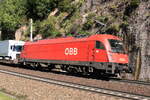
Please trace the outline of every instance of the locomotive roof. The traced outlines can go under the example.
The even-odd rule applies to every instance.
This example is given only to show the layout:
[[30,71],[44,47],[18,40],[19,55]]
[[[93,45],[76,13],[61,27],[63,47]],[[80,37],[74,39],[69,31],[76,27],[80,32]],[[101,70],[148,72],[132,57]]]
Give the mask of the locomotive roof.
[[39,40],[35,42],[28,42],[25,44],[40,44],[55,43],[63,43],[68,42],[83,41],[98,40],[102,39],[100,40],[108,39],[114,39],[119,40],[121,39],[113,35],[103,34],[95,34],[97,35],[93,35],[86,37],[81,38],[71,37],[57,38],[51,39]]

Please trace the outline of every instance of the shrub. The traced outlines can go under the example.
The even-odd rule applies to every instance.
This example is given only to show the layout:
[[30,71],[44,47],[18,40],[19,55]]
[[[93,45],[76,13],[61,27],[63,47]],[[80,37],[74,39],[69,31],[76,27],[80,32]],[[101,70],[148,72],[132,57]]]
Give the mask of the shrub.
[[123,29],[124,30],[126,30],[129,25],[129,23],[125,21],[121,24],[120,25],[119,27]]
[[60,33],[55,27],[55,23],[56,23],[55,19],[56,20],[55,17],[51,16],[52,17],[48,19],[43,21],[39,24],[40,25],[36,27],[38,27],[38,33],[43,34],[41,35],[45,38],[50,36],[54,37],[59,35]]
[[130,4],[126,7],[124,14],[128,16],[130,16],[131,13],[139,6],[140,2],[140,0],[131,0]]
[[97,15],[94,13],[90,13],[87,18],[87,20],[89,20],[95,17]]
[[81,29],[78,33],[78,34],[89,35],[92,33],[82,30]]
[[140,0],[131,0],[130,6],[133,8],[137,8],[139,6],[140,2]]
[[112,25],[107,28],[106,29],[105,33],[108,34],[110,34],[117,35],[117,34],[119,31],[120,30],[119,25],[115,25],[117,24],[113,25]]
[[108,21],[108,17],[104,16],[97,16],[96,19],[97,20],[103,23],[106,23]]
[[95,22],[91,19],[89,20],[85,23],[83,25],[83,30],[87,30],[91,29],[94,23]]
[[72,4],[72,0],[63,0],[59,2],[58,7],[60,10],[60,11],[65,12],[71,13],[71,12],[75,11],[76,7],[76,5],[74,4]]

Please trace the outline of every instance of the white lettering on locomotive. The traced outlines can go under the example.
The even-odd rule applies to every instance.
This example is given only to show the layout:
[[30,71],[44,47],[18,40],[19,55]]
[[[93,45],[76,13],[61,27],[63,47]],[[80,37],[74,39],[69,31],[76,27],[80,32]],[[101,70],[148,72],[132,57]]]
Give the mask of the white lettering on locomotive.
[[76,48],[66,48],[65,51],[65,55],[77,55],[78,53],[78,49]]

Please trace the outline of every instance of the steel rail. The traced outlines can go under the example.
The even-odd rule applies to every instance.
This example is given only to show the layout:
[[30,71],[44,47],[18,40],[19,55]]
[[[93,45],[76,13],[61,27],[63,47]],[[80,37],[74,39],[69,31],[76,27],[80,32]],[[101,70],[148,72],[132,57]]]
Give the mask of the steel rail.
[[131,80],[123,79],[119,79],[111,78],[110,81],[122,82],[127,83],[135,84],[146,85],[150,86],[150,82],[143,81]]
[[48,83],[53,84],[60,85],[62,86],[74,88],[83,90],[88,91],[99,93],[106,94],[108,95],[120,97],[134,100],[150,100],[150,96],[139,95],[137,94],[133,94],[125,92],[117,91],[103,88],[93,87],[84,85],[78,84],[67,82],[65,82],[57,80],[44,78],[31,75],[23,74],[15,72],[3,70],[0,70],[1,73],[3,73],[11,75],[20,77],[28,79],[30,79],[34,80]]
[[[146,85],[150,86],[150,82],[141,81],[131,80],[124,79],[114,78],[108,78],[109,81],[117,82],[121,82],[135,84]],[[99,78],[96,78],[96,81],[98,79],[99,81]],[[93,78],[92,76],[91,78]],[[83,77],[84,79],[84,76]],[[101,80],[101,79],[100,78],[100,80]]]

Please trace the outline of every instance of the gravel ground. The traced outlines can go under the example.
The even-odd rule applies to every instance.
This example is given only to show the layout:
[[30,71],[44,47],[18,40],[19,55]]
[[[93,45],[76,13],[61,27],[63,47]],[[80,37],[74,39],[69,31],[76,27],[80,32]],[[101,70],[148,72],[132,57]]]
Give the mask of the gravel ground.
[[4,74],[5,73],[0,73],[0,88],[6,89],[6,91],[8,91],[12,93],[16,93],[18,95],[25,95],[28,97],[24,100],[126,100],[128,99],[124,99],[116,97],[106,95],[95,93],[85,91],[71,88],[61,86],[40,82],[33,80],[23,78],[10,75]]
[[150,86],[141,85],[137,84],[126,83],[120,82],[122,83],[118,82],[106,81],[94,79],[78,77],[66,75],[61,73],[62,74],[57,73],[56,75],[56,73],[48,72],[44,72],[32,70],[20,68],[14,67],[10,67],[2,65],[0,65],[0,69],[2,69],[14,71],[26,74],[28,74],[42,77],[47,78],[58,80],[66,81],[69,82],[78,83],[84,85],[93,86],[103,88],[117,90],[127,92],[139,94],[144,95],[150,96]]

